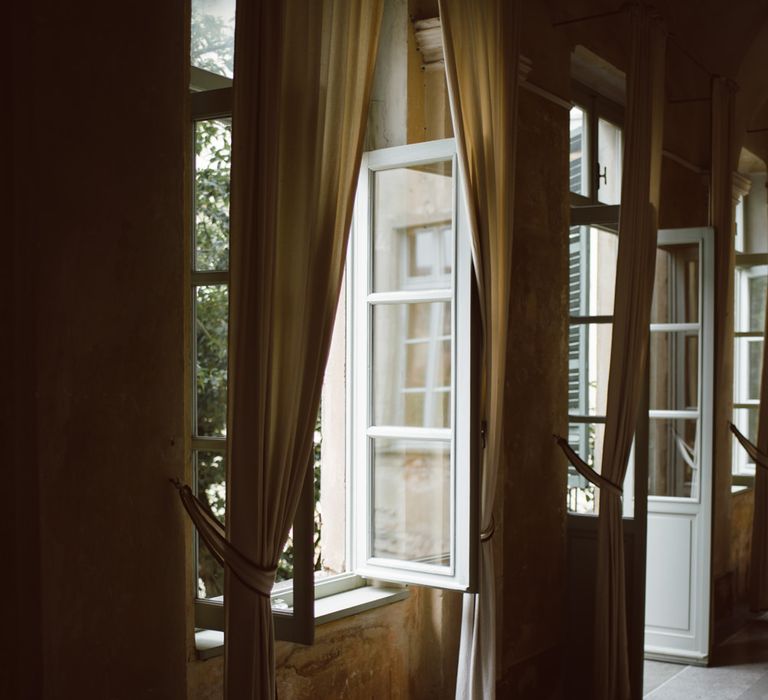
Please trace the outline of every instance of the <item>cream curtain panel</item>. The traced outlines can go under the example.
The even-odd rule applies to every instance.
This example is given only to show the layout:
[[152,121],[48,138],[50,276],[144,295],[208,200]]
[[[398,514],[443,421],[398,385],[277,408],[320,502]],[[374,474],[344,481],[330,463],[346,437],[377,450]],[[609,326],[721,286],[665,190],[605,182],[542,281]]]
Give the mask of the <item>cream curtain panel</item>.
[[607,405],[607,418],[601,475],[611,487],[601,489],[598,534],[595,635],[595,700],[629,700],[630,696],[621,488],[638,419],[646,365],[655,264],[662,147],[665,54],[666,36],[659,23],[645,6],[630,6],[631,49],[625,122],[625,141],[613,325]]
[[292,523],[309,462],[325,366],[342,277],[382,14],[382,0],[270,0],[239,3],[237,10],[232,154],[228,490],[227,539],[196,500],[182,488],[182,498],[226,564],[225,601],[226,621],[225,696],[233,700],[267,700],[275,697],[273,626],[269,595],[279,558]]
[[460,699],[495,698],[496,666],[496,630],[495,580],[492,543],[494,499],[502,452],[504,386],[506,382],[508,328],[512,246],[519,39],[519,0],[439,0],[452,117],[466,189],[475,270],[478,282],[483,331],[483,362],[482,411],[485,428],[485,445],[481,468],[481,512],[482,532],[479,559],[479,593],[464,596],[456,695]]
[[[751,610],[757,612],[768,609],[768,370],[768,342],[763,342],[763,370],[761,382],[757,445],[753,444],[731,423],[730,429],[756,464],[750,567],[749,572],[749,602]],[[765,320],[766,336],[768,338],[768,306]]]

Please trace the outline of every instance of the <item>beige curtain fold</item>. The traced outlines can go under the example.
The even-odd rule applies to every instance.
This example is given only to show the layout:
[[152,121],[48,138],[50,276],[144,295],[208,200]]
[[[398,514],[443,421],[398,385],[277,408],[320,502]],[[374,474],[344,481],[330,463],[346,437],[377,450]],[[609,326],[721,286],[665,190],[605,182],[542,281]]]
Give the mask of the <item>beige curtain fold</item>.
[[[607,421],[602,462],[602,476],[617,484],[623,483],[637,423],[645,375],[656,256],[662,149],[666,34],[647,8],[635,6],[630,9],[631,47],[625,127],[625,140],[614,311],[607,406]],[[601,492],[598,531],[595,648],[596,700],[630,700],[624,552],[621,499],[611,492]]]
[[595,650],[595,700],[629,700],[630,694],[621,490],[638,419],[647,359],[650,317],[654,280],[662,149],[666,34],[646,6],[630,6],[631,49],[624,134],[625,140],[612,341],[607,402],[607,420],[602,459],[601,477],[613,487],[600,490],[596,587]]
[[481,468],[481,537],[479,557],[479,591],[464,597],[456,697],[462,699],[495,698],[496,666],[496,624],[495,585],[492,536],[496,483],[502,457],[503,405],[507,366],[507,347],[512,250],[519,40],[519,0],[484,0],[477,2],[462,0],[440,0],[439,4],[452,116],[465,185],[472,239],[473,261],[478,282],[483,332],[483,374],[481,407],[486,436]]
[[237,5],[232,157],[229,399],[228,418],[227,538],[222,538],[221,525],[182,487],[181,498],[216,555],[225,561],[225,696],[233,700],[267,700],[275,697],[273,624],[269,594],[281,552],[288,535],[310,461],[313,434],[342,275],[365,128],[382,11],[382,0],[269,0]]

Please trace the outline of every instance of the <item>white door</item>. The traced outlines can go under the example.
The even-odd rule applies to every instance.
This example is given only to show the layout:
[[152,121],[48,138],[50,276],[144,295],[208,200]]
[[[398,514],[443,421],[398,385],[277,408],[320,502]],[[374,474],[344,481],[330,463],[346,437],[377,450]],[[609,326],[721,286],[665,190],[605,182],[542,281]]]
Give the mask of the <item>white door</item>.
[[712,483],[713,367],[713,293],[714,275],[713,230],[708,228],[659,230],[649,358],[648,487],[645,647],[646,657],[689,663],[706,663],[709,651],[710,560]]

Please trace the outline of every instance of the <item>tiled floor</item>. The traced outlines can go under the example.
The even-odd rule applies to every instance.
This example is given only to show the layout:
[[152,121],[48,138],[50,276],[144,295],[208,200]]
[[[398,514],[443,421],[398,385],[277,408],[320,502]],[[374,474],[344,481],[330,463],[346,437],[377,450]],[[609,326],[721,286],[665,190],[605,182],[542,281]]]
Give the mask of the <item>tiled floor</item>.
[[768,615],[748,622],[746,626],[717,648],[713,656],[713,665],[709,667],[686,666],[649,661],[645,661],[644,697],[653,700],[768,700]]

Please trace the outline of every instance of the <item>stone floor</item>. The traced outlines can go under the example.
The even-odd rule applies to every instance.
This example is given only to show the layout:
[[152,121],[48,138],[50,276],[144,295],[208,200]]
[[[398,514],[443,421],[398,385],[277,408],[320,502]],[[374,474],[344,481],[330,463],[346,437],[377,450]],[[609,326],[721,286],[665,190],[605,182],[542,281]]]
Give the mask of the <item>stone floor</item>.
[[649,661],[645,661],[644,697],[653,700],[768,700],[768,615],[749,621],[742,629],[724,642],[713,654],[713,664],[709,667],[687,666]]

